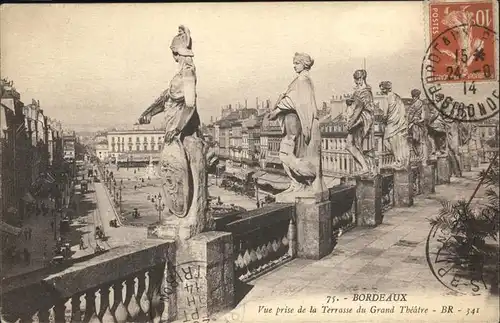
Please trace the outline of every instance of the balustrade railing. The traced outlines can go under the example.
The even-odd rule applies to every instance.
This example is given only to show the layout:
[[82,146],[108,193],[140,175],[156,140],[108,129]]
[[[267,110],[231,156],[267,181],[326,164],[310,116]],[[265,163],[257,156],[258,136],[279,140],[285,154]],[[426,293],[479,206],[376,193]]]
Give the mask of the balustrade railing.
[[173,242],[147,240],[137,244],[116,249],[65,269],[59,268],[59,272],[54,273],[43,271],[34,272],[2,281],[2,293],[1,322],[104,322],[125,322],[158,321],[163,312],[168,311],[160,297],[165,266],[170,255],[175,252]]
[[295,257],[296,229],[296,223],[294,217],[294,204],[272,204],[261,208],[240,214],[241,218],[224,225],[222,231],[230,232],[233,234],[235,265],[235,277],[240,279],[243,282],[247,282],[287,262]]
[[332,222],[333,233],[334,237],[337,237],[339,233],[348,231],[356,226],[357,219],[356,218],[356,186],[350,186],[343,184],[332,187],[329,189],[331,206]]
[[381,183],[382,199],[381,203],[382,207],[382,210],[386,210],[393,207],[394,205],[394,175],[392,174],[387,173],[385,174],[381,174]]

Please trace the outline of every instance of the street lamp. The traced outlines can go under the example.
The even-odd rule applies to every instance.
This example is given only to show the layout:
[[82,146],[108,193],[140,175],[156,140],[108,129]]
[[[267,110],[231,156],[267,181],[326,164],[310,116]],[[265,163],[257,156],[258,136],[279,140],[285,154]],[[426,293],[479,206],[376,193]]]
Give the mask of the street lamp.
[[160,224],[161,222],[161,218],[162,212],[165,208],[165,205],[161,203],[162,198],[160,193],[157,199],[157,200],[154,205],[156,210],[158,211],[159,221]]
[[120,182],[119,191],[119,206],[120,216],[122,212],[122,192],[123,178]]

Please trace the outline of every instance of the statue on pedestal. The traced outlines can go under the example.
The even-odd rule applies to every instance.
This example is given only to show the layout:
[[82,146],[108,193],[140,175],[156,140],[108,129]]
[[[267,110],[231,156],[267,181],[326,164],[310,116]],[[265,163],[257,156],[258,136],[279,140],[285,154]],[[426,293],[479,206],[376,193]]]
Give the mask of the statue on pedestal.
[[181,25],[171,44],[171,49],[174,60],[180,65],[178,71],[174,76],[168,88],[141,116],[139,120],[140,125],[149,123],[154,115],[164,112],[166,130],[163,149],[160,157],[159,174],[162,178],[162,193],[165,206],[165,212],[161,224],[170,228],[167,235],[174,235],[179,239],[184,240],[206,230],[208,221],[206,217],[207,196],[205,146],[200,133],[200,120],[196,105],[196,70],[193,60],[192,41],[189,29]]
[[374,113],[374,102],[371,87],[366,83],[367,73],[365,70],[356,70],[353,76],[355,84],[354,92],[351,98],[347,100],[347,149],[361,169],[361,173],[369,173],[373,175],[375,169],[374,156],[368,154],[363,151],[363,143],[365,139],[369,139],[372,132]]
[[[429,115],[429,119],[427,125],[427,133],[429,138],[430,148],[430,158],[436,159],[439,156],[447,156],[447,124],[438,110],[430,105],[433,103],[429,103],[431,104],[427,107]],[[440,93],[436,93],[436,102],[441,101],[444,96]]]
[[298,75],[291,83],[286,91],[278,99],[273,109],[267,117],[271,120],[278,120],[284,136],[280,144],[280,157],[284,168],[291,180],[291,184],[289,188],[276,196],[276,202],[295,201],[295,197],[312,196],[323,191],[325,187],[323,180],[321,165],[321,140],[314,89],[312,81],[309,75],[309,71],[315,61],[306,53],[296,53],[293,60],[294,68]]
[[388,81],[385,81],[380,83],[379,87],[382,94],[387,96],[387,105],[384,110],[386,124],[384,136],[384,141],[392,152],[395,158],[393,166],[396,169],[404,169],[409,166],[410,154],[410,150],[408,142],[408,124],[405,107],[401,97],[397,94],[392,92],[392,83]]
[[422,100],[420,99],[421,91],[417,89],[413,89],[411,92],[412,100],[407,112],[408,124],[408,128],[411,152],[426,166],[428,157],[428,146],[427,142],[428,134],[427,136],[426,115],[424,105]]

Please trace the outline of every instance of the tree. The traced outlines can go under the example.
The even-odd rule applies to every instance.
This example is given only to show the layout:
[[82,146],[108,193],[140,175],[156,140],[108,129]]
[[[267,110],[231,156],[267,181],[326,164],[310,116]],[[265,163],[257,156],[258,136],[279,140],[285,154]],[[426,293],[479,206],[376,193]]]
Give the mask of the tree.
[[[479,175],[479,183],[476,190],[469,201],[462,200],[455,202],[443,201],[441,209],[438,216],[430,220],[431,225],[435,225],[449,233],[450,238],[443,246],[448,257],[446,261],[462,268],[467,275],[490,273],[494,276],[498,276],[497,258],[498,254],[498,247],[487,243],[488,238],[497,241],[499,233],[499,177],[500,173],[497,153],[486,170],[481,171]],[[470,204],[479,187],[484,184],[486,188],[485,195],[487,201],[477,209],[473,209]]]

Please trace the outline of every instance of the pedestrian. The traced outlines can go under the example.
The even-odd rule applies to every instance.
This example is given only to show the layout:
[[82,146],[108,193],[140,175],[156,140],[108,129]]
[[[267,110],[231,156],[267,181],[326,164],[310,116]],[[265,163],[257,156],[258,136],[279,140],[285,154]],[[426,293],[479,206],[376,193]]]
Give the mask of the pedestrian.
[[29,228],[29,240],[33,239],[32,238],[32,228]]
[[52,221],[50,223],[52,231],[54,228],[54,221]]
[[134,190],[137,190],[137,185],[134,185]]
[[83,237],[80,237],[80,250],[84,250],[85,248]]

